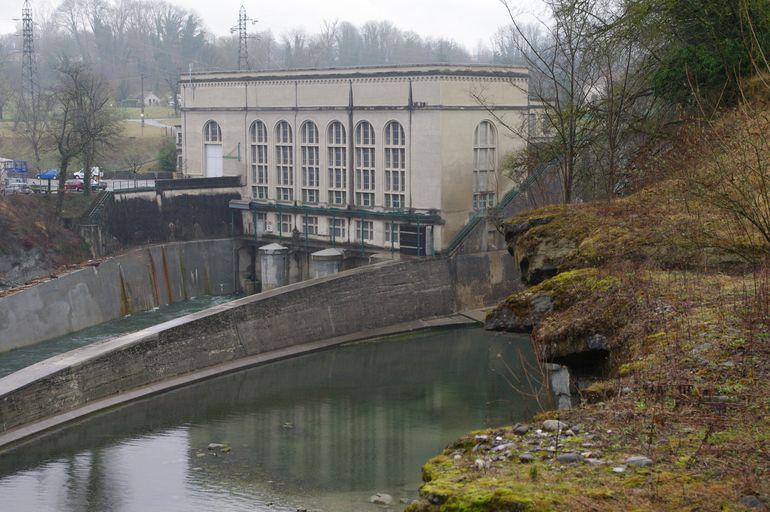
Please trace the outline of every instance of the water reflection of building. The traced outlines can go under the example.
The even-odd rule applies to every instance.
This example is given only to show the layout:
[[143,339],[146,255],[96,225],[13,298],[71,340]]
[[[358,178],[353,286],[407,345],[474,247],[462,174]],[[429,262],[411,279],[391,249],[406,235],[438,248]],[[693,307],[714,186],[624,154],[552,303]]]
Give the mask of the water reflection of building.
[[417,66],[250,72],[187,73],[181,77],[183,128],[182,164],[186,176],[240,176],[244,187],[243,215],[246,229],[290,233],[295,229],[311,238],[360,243],[373,246],[398,247],[403,230],[417,236],[423,249],[442,249],[467,221],[469,214],[494,207],[513,183],[501,174],[502,157],[524,146],[520,130],[529,124],[528,76],[525,68],[483,66],[423,65]]
[[191,448],[203,448],[210,442],[227,442],[239,447],[229,454],[226,468],[203,459],[206,471],[228,471],[220,477],[237,488],[245,484],[237,476],[282,482],[315,490],[341,492],[390,488],[419,481],[420,466],[445,444],[472,429],[519,420],[537,411],[532,397],[518,397],[505,381],[490,374],[494,371],[506,371],[506,365],[518,374],[506,378],[524,382],[519,357],[531,358],[530,346],[504,342],[487,344],[474,337],[475,331],[469,331],[468,338],[448,343],[439,336],[416,343],[402,344],[398,347],[378,346],[349,347],[344,351],[324,353],[228,378],[226,388],[209,390],[211,400],[228,395],[232,403],[226,421],[208,422],[206,427],[190,429]]
[[[517,340],[473,329],[420,334],[414,339],[361,344],[317,353],[222,377],[153,397],[94,417],[22,447],[0,459],[0,493],[4,498],[29,497],[29,502],[55,504],[39,510],[214,510],[218,502],[244,498],[251,503],[266,496],[303,492],[307,494],[371,492],[418,486],[420,466],[449,442],[468,431],[489,424],[509,424],[535,413],[533,397],[519,397],[504,381],[491,375],[492,369],[517,372],[512,381],[524,380],[519,357],[535,358],[523,336]],[[214,458],[205,447],[212,442],[229,442],[233,451]],[[273,489],[268,481],[285,484]]]

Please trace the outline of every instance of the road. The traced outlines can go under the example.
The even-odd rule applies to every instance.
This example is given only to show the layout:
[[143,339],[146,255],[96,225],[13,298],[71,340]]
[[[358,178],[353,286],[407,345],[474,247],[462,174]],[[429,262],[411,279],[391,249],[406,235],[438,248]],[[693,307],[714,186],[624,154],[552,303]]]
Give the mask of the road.
[[[145,126],[149,126],[161,128],[169,128],[173,129],[174,127],[173,125],[169,125],[164,123],[157,119],[145,119]],[[140,119],[129,119],[128,122],[142,123]]]

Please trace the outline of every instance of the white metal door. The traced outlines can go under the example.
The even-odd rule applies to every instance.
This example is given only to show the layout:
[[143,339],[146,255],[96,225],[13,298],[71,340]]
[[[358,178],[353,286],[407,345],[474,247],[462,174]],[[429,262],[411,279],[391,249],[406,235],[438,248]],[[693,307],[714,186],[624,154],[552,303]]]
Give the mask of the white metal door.
[[206,177],[219,177],[223,176],[223,146],[220,144],[208,144],[205,146],[206,156]]

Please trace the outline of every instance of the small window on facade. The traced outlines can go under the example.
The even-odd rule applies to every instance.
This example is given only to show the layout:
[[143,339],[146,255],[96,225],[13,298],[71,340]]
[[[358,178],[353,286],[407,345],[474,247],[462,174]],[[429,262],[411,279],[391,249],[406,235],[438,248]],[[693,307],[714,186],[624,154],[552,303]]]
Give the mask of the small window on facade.
[[293,228],[293,219],[292,215],[288,214],[278,214],[278,218],[277,223],[278,221],[279,232],[283,234],[288,234],[292,232]]
[[318,217],[314,216],[303,216],[303,233],[309,235],[318,235]]
[[276,196],[276,200],[288,202],[293,201],[294,171],[293,140],[292,129],[288,122],[284,121],[280,121],[276,126],[276,140],[275,144],[276,154],[276,175],[277,179]]
[[385,130],[385,143],[384,150],[385,164],[384,168],[385,178],[385,207],[390,208],[405,208],[405,202],[406,146],[404,131],[400,123],[394,121],[387,124]]
[[359,206],[369,207],[374,206],[375,176],[375,137],[374,130],[371,124],[363,120],[356,128],[355,139],[355,203]]
[[473,209],[484,210],[495,206],[496,192],[496,133],[493,125],[488,121],[482,121],[477,127],[474,134],[474,149]]
[[205,124],[204,130],[204,143],[222,143],[222,138],[220,126],[214,121],[210,121]]
[[330,219],[330,234],[333,239],[338,240],[346,240],[347,238],[346,223],[345,219],[336,219],[332,218],[334,219]]
[[399,224],[391,223],[385,223],[385,242],[388,244],[399,245]]
[[329,204],[336,206],[343,206],[347,204],[347,147],[346,132],[342,123],[335,121],[329,126],[327,139],[328,155],[328,167],[329,181],[328,185],[329,193]]
[[262,233],[266,231],[268,226],[267,219],[267,214],[263,212],[257,212],[256,215],[256,227],[257,233]]
[[308,203],[319,203],[319,180],[320,166],[318,130],[315,124],[311,121],[307,121],[302,125],[301,132],[302,197],[302,201]]
[[261,121],[256,121],[251,125],[250,132],[250,160],[251,166],[252,196],[256,199],[268,199],[268,137],[266,125]]
[[360,241],[370,241],[370,242],[374,240],[374,229],[372,221],[362,221],[358,220],[356,223],[356,238]]

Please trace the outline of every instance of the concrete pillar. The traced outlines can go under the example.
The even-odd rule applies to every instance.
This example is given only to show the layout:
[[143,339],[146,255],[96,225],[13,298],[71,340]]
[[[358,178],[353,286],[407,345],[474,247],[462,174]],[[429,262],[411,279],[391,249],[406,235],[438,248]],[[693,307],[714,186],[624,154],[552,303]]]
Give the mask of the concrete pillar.
[[344,252],[338,249],[331,248],[316,252],[311,254],[310,271],[310,278],[317,278],[337,273],[340,271],[344,257]]
[[425,256],[435,256],[434,243],[434,227],[431,225],[426,226],[425,233]]
[[262,291],[265,291],[284,286],[288,284],[288,248],[275,243],[273,243],[259,248],[262,285]]
[[567,366],[549,363],[546,363],[544,366],[551,384],[551,388],[559,410],[572,409],[571,398],[570,374]]

